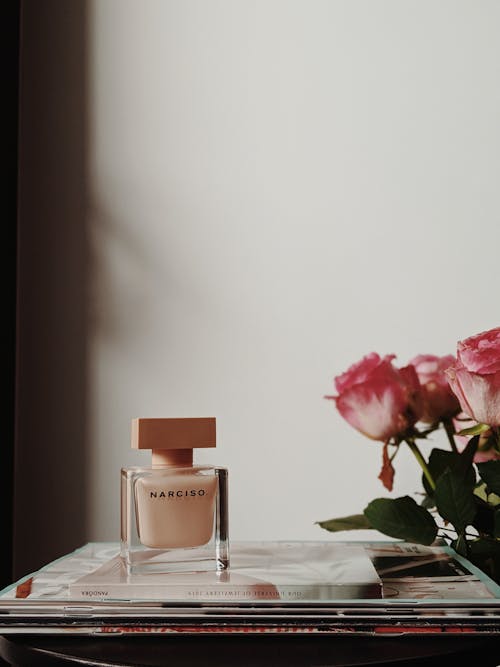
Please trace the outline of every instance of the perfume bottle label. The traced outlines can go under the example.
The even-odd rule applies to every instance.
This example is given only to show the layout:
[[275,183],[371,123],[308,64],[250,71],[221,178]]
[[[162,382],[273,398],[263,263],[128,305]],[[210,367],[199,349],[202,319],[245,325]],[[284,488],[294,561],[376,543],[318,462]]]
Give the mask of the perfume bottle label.
[[214,515],[217,480],[213,475],[184,474],[179,476],[171,475],[154,475],[138,479],[134,487],[137,522],[137,530],[140,541],[143,545],[152,548],[173,548],[202,546],[210,541],[214,527]]
[[203,488],[197,488],[199,489],[183,490],[166,490],[168,491],[160,490],[150,490],[150,498],[169,498],[167,499],[182,498],[187,496],[194,497],[198,496],[200,497],[206,495],[206,490]]

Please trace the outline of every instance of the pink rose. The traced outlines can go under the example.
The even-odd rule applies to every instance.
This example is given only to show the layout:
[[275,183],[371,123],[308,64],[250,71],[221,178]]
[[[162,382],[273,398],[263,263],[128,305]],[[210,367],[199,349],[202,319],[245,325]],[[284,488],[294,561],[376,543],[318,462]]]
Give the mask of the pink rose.
[[391,364],[396,355],[388,355],[382,358],[377,353],[370,353],[334,380],[338,395],[325,397],[334,400],[340,413],[352,426],[371,439],[386,442],[392,437],[401,435],[416,422],[421,415],[422,409],[421,389],[415,369],[412,365],[398,369]]
[[[473,459],[474,463],[480,463],[492,460],[496,460],[500,459],[500,453],[495,445],[495,442],[491,429],[481,434],[480,437],[477,451]],[[478,424],[473,420],[467,420],[467,417],[462,411],[453,422],[456,433],[454,437],[459,452],[463,451],[472,436],[464,435],[458,435],[461,430],[476,426]]]
[[500,453],[494,446],[490,438],[490,441],[487,441],[486,444],[481,447],[480,443],[480,447],[474,456],[474,463],[481,463],[486,462],[492,460],[496,460],[500,459]]
[[500,327],[473,336],[459,342],[457,346],[457,358],[454,363],[446,372],[450,386],[457,397],[464,412],[477,422],[495,426],[500,426]]
[[445,371],[455,362],[455,358],[451,355],[441,357],[426,354],[417,356],[409,362],[415,369],[422,387],[423,399],[423,413],[421,417],[422,422],[432,424],[452,417],[460,411],[460,405],[456,396],[451,389]]

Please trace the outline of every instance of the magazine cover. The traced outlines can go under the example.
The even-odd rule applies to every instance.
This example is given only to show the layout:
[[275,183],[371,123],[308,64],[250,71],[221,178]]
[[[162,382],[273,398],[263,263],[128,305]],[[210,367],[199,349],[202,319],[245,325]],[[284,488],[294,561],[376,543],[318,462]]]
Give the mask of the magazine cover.
[[434,547],[405,543],[389,543],[366,544],[365,549],[383,583],[383,599],[410,599],[421,600],[438,599],[449,600],[496,599],[500,594],[500,587],[470,563],[445,545]]
[[314,601],[338,599],[382,598],[382,583],[370,557],[362,546],[323,542],[302,543],[298,542],[261,542],[252,544],[237,543],[232,546],[231,568],[220,572],[209,572],[128,575],[122,559],[118,555],[108,560],[91,573],[77,579],[69,584],[69,596],[74,599],[91,599],[188,601],[276,601],[291,602],[309,600]]

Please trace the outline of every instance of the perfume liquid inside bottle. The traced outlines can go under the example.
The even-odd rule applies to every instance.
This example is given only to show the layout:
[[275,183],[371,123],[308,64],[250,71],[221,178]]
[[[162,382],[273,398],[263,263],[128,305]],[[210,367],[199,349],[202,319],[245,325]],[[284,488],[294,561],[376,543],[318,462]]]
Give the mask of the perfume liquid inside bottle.
[[215,446],[215,421],[212,417],[191,419],[137,419],[132,421],[132,448],[153,449],[153,461],[151,467],[134,467],[122,469],[121,501],[121,554],[129,573],[223,570],[229,566],[227,495],[227,469],[208,465],[193,465],[192,448]]

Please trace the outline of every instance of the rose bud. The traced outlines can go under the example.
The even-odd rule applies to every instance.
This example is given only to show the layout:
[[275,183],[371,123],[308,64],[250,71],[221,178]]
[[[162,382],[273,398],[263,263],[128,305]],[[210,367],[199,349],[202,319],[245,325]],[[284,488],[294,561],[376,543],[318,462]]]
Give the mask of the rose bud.
[[422,388],[423,402],[423,412],[420,421],[431,424],[453,418],[460,410],[460,405],[456,396],[451,389],[445,371],[454,363],[455,359],[451,354],[441,357],[427,354],[418,355],[409,362],[414,366]]

